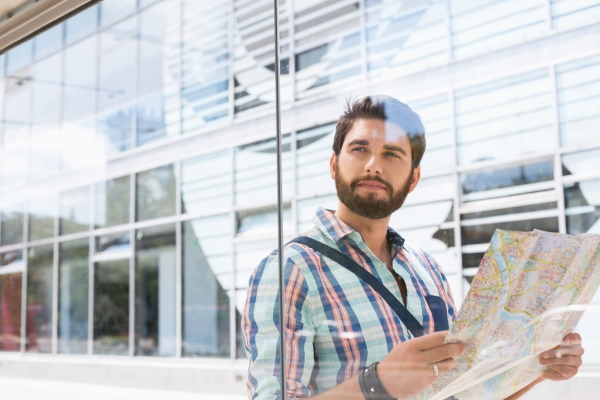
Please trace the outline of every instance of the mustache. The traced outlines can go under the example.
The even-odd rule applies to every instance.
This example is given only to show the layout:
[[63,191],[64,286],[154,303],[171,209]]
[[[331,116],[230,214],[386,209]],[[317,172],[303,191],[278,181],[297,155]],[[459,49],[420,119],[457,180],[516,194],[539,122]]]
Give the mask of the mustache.
[[365,177],[357,178],[353,180],[350,184],[351,188],[354,190],[359,183],[365,181],[375,181],[380,183],[384,185],[386,189],[389,193],[393,193],[393,189],[391,185],[388,182],[377,176],[367,176]]

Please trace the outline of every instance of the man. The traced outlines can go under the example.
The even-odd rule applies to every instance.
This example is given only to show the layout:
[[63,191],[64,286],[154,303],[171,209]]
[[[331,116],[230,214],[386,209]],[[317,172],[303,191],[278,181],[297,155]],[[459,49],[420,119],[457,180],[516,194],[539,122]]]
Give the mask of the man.
[[[407,242],[388,226],[391,214],[401,207],[407,195],[414,190],[420,180],[420,162],[425,150],[424,128],[418,115],[406,105],[388,96],[371,96],[349,104],[337,125],[330,164],[331,177],[335,181],[339,202],[337,212],[318,209],[314,227],[303,235],[342,253],[370,273],[394,295],[418,321],[427,335],[414,337],[404,318],[400,318],[380,292],[342,265],[306,244],[291,242],[284,249],[285,362],[286,396],[280,394],[278,272],[278,252],[274,252],[262,261],[252,276],[242,323],[246,351],[249,357],[248,394],[251,399],[293,399],[309,397],[317,400],[342,399],[352,400],[404,398],[416,395],[435,382],[438,375],[452,369],[453,358],[466,351],[462,343],[442,344],[448,331],[439,331],[455,318],[456,311],[445,275],[430,255]],[[565,337],[565,345],[551,351],[541,361],[550,367],[539,380],[511,397],[517,398],[543,379],[568,379],[577,372],[583,351],[579,336],[575,334]],[[428,300],[432,298],[437,300],[435,309]]]

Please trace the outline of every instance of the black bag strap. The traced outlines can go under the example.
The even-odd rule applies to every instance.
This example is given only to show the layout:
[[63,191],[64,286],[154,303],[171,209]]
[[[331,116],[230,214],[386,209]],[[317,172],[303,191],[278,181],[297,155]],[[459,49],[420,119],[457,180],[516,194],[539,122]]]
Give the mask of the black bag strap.
[[303,244],[317,251],[352,272],[365,282],[381,295],[386,302],[387,302],[414,337],[419,337],[424,335],[424,328],[418,321],[406,308],[385,286],[385,285],[376,278],[359,264],[351,258],[343,253],[309,237],[303,236],[298,236],[289,243],[298,243]]

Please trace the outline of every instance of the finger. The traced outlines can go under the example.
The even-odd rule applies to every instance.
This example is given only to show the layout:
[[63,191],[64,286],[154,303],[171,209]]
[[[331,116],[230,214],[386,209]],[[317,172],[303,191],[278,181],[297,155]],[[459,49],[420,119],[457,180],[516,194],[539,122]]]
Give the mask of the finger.
[[429,334],[413,339],[413,342],[416,349],[421,350],[425,350],[440,346],[443,342],[449,331],[440,331]]
[[559,358],[572,355],[575,356],[582,356],[584,353],[584,348],[580,345],[576,345],[572,346],[558,346],[551,350],[541,353],[541,358]]
[[464,353],[467,347],[462,343],[450,343],[435,348],[423,351],[422,354],[424,361],[430,363],[436,362],[458,356]]
[[[451,370],[455,363],[454,359],[451,358],[443,360],[434,363],[437,365],[438,369],[438,373],[441,374],[447,372]],[[433,362],[432,364],[429,365],[433,365]]]
[[578,373],[578,368],[572,366],[562,365],[552,365],[554,366],[549,366],[549,369],[555,371],[563,376],[563,379],[568,379],[576,375],[577,371]]
[[578,345],[582,343],[582,339],[580,335],[577,333],[573,333],[566,335],[563,339],[563,344],[568,346],[571,345]]
[[562,365],[567,366],[580,367],[582,363],[582,360],[580,356],[565,356],[560,358],[550,358],[546,359],[542,358],[540,360],[540,364],[547,366],[551,366],[552,367]]

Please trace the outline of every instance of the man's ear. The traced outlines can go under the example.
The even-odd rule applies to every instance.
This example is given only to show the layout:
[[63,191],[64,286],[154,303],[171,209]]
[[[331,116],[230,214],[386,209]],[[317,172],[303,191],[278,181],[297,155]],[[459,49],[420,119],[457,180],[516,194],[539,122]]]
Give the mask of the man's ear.
[[331,178],[335,181],[336,177],[337,165],[337,158],[334,152],[333,152],[330,159],[330,174]]
[[410,186],[409,193],[413,191],[416,187],[418,183],[420,180],[421,175],[420,170],[420,165],[415,168],[414,167],[412,179]]

